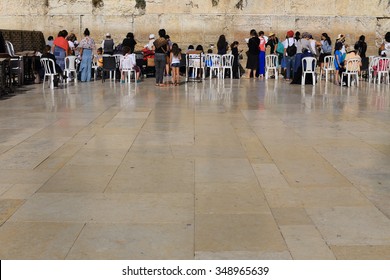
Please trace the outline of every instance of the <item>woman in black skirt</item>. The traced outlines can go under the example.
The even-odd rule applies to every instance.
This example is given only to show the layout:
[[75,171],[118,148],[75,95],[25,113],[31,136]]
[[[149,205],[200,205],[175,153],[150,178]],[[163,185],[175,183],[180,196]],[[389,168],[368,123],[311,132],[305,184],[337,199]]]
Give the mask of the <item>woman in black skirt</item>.
[[251,37],[248,41],[247,43],[249,50],[248,48],[247,55],[248,57],[246,67],[246,75],[242,77],[246,78],[250,78],[252,73],[252,77],[256,78],[256,70],[258,66],[258,62],[259,48],[260,40],[258,37],[257,33],[253,28],[250,32]]

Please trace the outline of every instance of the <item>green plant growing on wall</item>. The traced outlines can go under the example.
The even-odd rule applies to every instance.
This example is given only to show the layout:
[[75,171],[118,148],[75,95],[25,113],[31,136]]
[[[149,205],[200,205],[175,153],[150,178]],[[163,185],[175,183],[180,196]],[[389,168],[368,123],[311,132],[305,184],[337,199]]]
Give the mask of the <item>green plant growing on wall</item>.
[[100,8],[104,6],[104,1],[102,0],[92,0],[92,4],[94,8]]
[[244,5],[244,0],[239,0],[235,6],[235,8],[243,10],[243,8],[247,6],[248,2],[249,1],[245,0],[245,4]]
[[219,0],[212,0],[212,5],[213,7],[218,5],[219,4]]
[[144,0],[136,0],[136,3],[135,8],[140,9],[141,9],[145,10],[146,6],[146,1]]

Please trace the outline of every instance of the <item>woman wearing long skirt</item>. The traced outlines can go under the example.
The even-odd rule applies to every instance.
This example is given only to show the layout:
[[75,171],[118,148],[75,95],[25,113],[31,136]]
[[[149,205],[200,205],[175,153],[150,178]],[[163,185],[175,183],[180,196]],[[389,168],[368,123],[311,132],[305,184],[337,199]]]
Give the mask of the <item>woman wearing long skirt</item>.
[[264,33],[265,32],[261,31],[259,33],[259,38],[260,42],[259,47],[259,57],[258,68],[258,72],[259,78],[263,78],[265,74],[265,64],[266,46],[266,41],[264,37]]
[[246,74],[242,77],[246,78],[250,78],[252,74],[255,79],[258,66],[259,47],[260,41],[258,37],[257,33],[253,28],[250,32],[251,37],[247,42],[248,47],[247,56],[248,56],[247,60],[246,69]]
[[91,79],[92,59],[93,55],[93,51],[95,48],[95,44],[94,40],[90,37],[90,33],[87,27],[84,32],[84,34],[85,38],[81,40],[80,44],[79,45],[81,60],[80,68],[81,76],[81,81],[84,82],[89,82]]

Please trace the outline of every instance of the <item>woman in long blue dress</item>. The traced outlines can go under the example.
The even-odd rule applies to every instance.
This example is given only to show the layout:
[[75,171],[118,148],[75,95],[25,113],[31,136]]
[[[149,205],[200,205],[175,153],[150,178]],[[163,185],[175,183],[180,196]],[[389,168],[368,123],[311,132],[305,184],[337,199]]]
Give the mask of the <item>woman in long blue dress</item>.
[[81,62],[80,67],[81,77],[81,81],[84,82],[89,82],[91,79],[92,61],[93,55],[93,51],[95,48],[95,44],[94,40],[90,37],[90,32],[87,27],[84,32],[84,34],[85,38],[81,40],[80,44],[78,46],[80,50]]

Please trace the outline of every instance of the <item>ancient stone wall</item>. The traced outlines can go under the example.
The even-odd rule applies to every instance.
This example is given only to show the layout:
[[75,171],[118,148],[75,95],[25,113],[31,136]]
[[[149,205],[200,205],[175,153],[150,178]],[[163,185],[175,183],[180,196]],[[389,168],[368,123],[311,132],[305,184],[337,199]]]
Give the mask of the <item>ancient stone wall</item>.
[[99,42],[103,39],[105,33],[110,32],[116,42],[121,41],[127,32],[134,32],[140,46],[147,43],[148,34],[152,33],[157,34],[158,28],[165,28],[172,39],[184,48],[190,44],[201,44],[207,47],[211,44],[215,44],[220,34],[225,34],[229,42],[236,40],[244,46],[244,40],[248,35],[250,29],[263,30],[266,34],[271,31],[276,33],[279,38],[283,38],[288,29],[311,32],[317,39],[322,32],[327,32],[333,40],[339,33],[346,34],[348,43],[354,43],[361,34],[366,35],[370,53],[375,53],[378,45],[382,40],[385,33],[390,30],[390,0],[318,0],[314,1],[302,0],[122,0],[0,0],[0,29],[40,30],[44,32],[45,36],[57,34],[59,30],[66,29],[70,32],[74,32],[80,38],[83,31],[87,26],[90,30],[92,37]]

